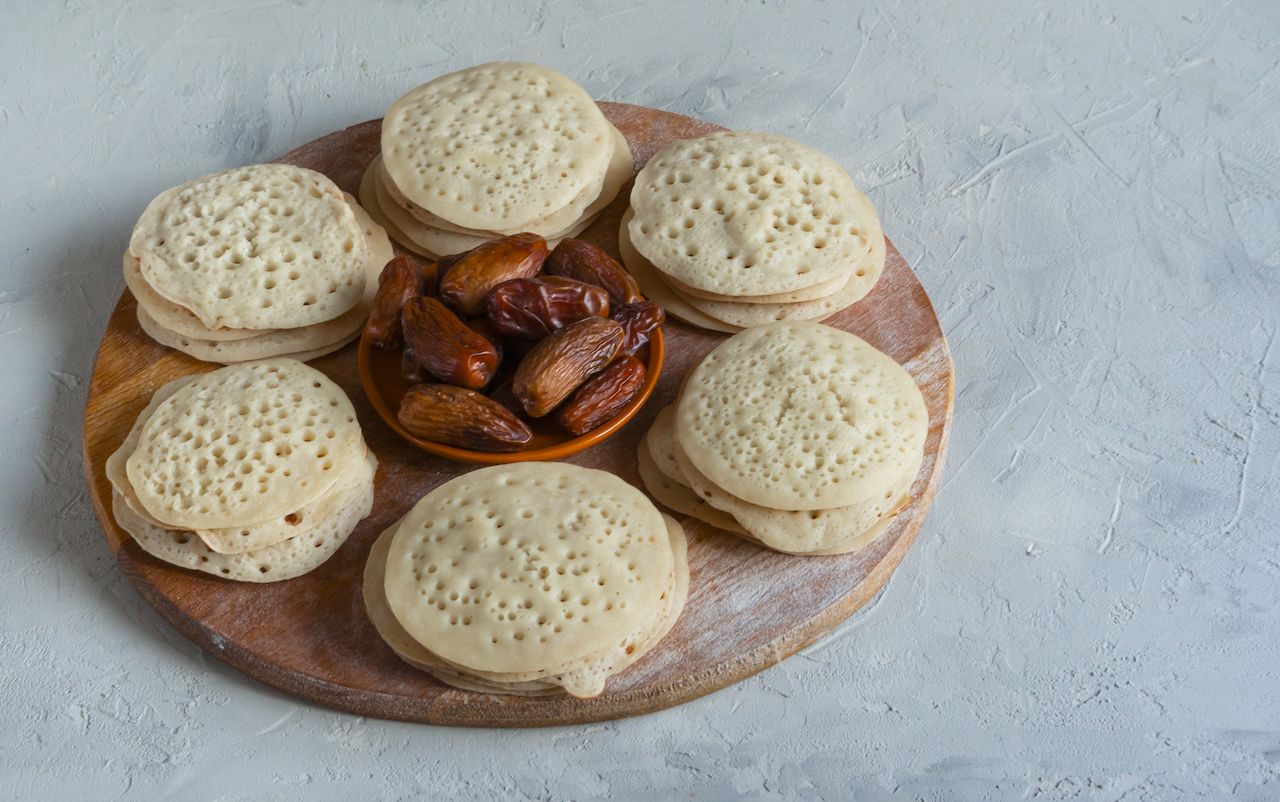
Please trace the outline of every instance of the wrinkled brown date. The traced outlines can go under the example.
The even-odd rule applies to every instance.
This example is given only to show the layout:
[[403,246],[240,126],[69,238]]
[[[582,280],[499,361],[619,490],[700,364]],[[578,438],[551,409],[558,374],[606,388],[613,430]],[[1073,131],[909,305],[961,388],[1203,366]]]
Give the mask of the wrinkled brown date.
[[636,303],[618,306],[610,313],[610,317],[622,325],[626,334],[621,351],[627,354],[633,354],[649,341],[653,331],[662,325],[665,320],[665,312],[659,305],[651,301],[644,301]]
[[428,373],[440,380],[474,390],[484,387],[493,376],[499,366],[499,356],[495,347],[484,337],[471,329],[437,299],[418,296],[405,305],[402,315],[405,344]]
[[398,348],[402,342],[401,311],[409,300],[422,294],[423,288],[422,273],[414,263],[404,256],[397,256],[386,264],[380,274],[378,288],[375,294],[366,324],[366,335],[372,345],[385,349]]
[[610,309],[609,296],[603,288],[572,279],[553,276],[545,276],[535,278],[511,280],[499,285],[489,294],[486,304],[488,317],[498,331],[505,335],[527,339],[540,339],[563,327],[588,317],[607,317]]
[[464,388],[447,385],[423,385],[410,388],[403,398],[398,414],[398,420],[410,433],[431,441],[482,451],[513,451],[521,449],[531,441],[532,433],[528,426],[509,410],[485,396]]
[[528,414],[535,418],[548,414],[563,401],[589,377],[610,362],[618,353],[625,335],[622,326],[614,320],[592,317],[577,322],[557,331],[539,342],[521,361],[514,375],[512,389]]
[[632,355],[624,354],[599,373],[582,384],[556,413],[556,421],[565,429],[575,436],[580,436],[595,429],[618,414],[639,392],[645,380],[646,366]]
[[440,279],[439,293],[442,300],[465,317],[473,317],[483,312],[486,298],[493,288],[506,281],[534,276],[540,271],[549,253],[545,240],[535,234],[517,234],[488,242],[468,252],[445,270]]
[[600,247],[587,241],[570,238],[561,241],[546,260],[545,272],[550,275],[567,277],[604,288],[608,293],[613,304],[618,305],[636,302],[642,299],[638,285],[628,272]]

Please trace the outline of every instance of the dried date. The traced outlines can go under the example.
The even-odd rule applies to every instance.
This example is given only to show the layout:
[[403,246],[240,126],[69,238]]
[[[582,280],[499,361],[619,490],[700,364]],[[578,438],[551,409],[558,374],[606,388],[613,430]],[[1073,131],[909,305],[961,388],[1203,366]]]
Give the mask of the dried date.
[[642,300],[638,285],[628,272],[604,250],[595,244],[582,240],[570,238],[561,241],[546,260],[545,272],[550,275],[567,277],[604,288],[608,293],[613,304],[618,305],[636,302]]
[[532,433],[528,426],[505,407],[483,395],[464,388],[447,385],[424,385],[414,386],[404,395],[398,414],[398,420],[410,433],[428,440],[474,450],[502,452],[520,450],[532,440]]
[[539,339],[570,324],[589,317],[607,317],[610,311],[609,296],[603,288],[572,279],[553,276],[510,280],[499,285],[489,294],[486,304],[488,317],[498,331],[508,336],[526,339]]
[[541,417],[551,412],[588,378],[610,362],[618,353],[625,335],[622,326],[614,320],[592,317],[577,322],[557,331],[539,342],[521,361],[513,378],[513,391],[530,417]]
[[556,413],[556,422],[575,436],[580,436],[595,429],[618,414],[637,394],[643,386],[646,374],[646,366],[632,355],[624,354],[599,373],[582,384]]
[[499,356],[496,348],[483,336],[472,330],[437,299],[426,297],[412,299],[405,307],[402,316],[405,343],[428,373],[440,380],[473,390],[481,389],[490,381],[499,366]]
[[610,313],[610,317],[622,325],[626,334],[622,348],[622,353],[633,354],[649,341],[653,331],[661,326],[665,320],[665,312],[659,305],[651,301],[644,301],[618,306]]
[[532,277],[540,271],[548,255],[546,241],[534,234],[517,234],[488,242],[470,251],[446,270],[440,280],[439,293],[442,300],[465,317],[478,316],[484,309],[485,301],[491,290],[503,282],[518,278]]
[[382,270],[366,324],[366,335],[373,346],[385,349],[395,349],[403,342],[401,319],[402,309],[409,300],[423,293],[423,274],[415,264],[406,257],[398,256],[387,263]]
[[471,251],[465,251],[458,253],[440,257],[434,264],[432,275],[433,281],[428,283],[429,294],[439,297],[439,288],[444,276],[451,267],[460,261]]

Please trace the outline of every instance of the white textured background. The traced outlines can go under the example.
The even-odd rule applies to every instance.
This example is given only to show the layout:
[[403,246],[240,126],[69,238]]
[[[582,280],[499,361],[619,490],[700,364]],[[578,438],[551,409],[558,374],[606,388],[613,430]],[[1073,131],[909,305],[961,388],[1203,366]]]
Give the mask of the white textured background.
[[[59,2],[0,2],[0,530],[0,798],[513,798],[1088,799],[1280,799],[1280,144],[1280,4],[1276,0],[1077,2],[709,2],[553,3]],[[191,176],[269,158],[326,132],[376,116],[403,90],[440,73],[500,57],[544,62],[571,74],[596,95],[794,136],[835,154],[877,202],[887,231],[923,277],[952,341],[958,376],[951,455],[932,517],[886,594],[867,612],[804,654],[738,686],[660,715],[574,729],[513,732],[450,730],[365,720],[306,705],[254,684],[193,648],[135,596],[108,555],[82,486],[81,413],[95,345],[122,285],[118,260],[135,216],[154,193]]]

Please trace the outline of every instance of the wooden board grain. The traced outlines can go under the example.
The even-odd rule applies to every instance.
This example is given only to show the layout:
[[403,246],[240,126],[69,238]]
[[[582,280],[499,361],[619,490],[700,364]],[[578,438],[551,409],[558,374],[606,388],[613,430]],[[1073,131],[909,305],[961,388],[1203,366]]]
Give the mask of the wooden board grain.
[[[931,417],[924,463],[913,489],[913,501],[883,537],[859,554],[830,557],[792,557],[773,553],[687,519],[691,581],[689,601],[673,632],[652,652],[609,683],[605,694],[589,701],[565,696],[528,698],[478,694],[452,689],[401,662],[379,638],[365,617],[359,587],[365,556],[375,536],[435,485],[472,468],[425,454],[400,441],[374,414],[358,382],[354,344],[311,363],[341,385],[353,400],[368,443],[380,460],[374,510],[332,559],[305,577],[268,585],[239,584],[169,566],[145,554],[113,522],[104,465],[154,391],[173,377],[216,368],[155,344],[137,326],[133,299],[126,291],[109,320],[91,380],[84,424],[85,469],[94,506],[116,560],[141,595],[192,641],[260,682],[318,703],[361,715],[449,725],[534,726],[587,722],[641,714],[679,704],[741,680],[796,652],[849,617],[883,586],[915,538],[935,494],[948,437],[954,384],[949,351],[926,292],[891,243],[884,275],[869,297],[826,321],[862,337],[907,367],[921,388]],[[657,411],[674,399],[681,376],[724,336],[669,322],[666,328],[667,356],[662,378],[649,404],[616,437],[571,459],[578,464],[611,470],[639,487],[635,451]],[[310,142],[280,159],[325,173],[353,194],[363,170],[377,152],[381,121],[370,121]],[[674,114],[625,104],[600,104],[628,140],[639,165],[670,141],[716,130],[716,126]],[[616,231],[630,186],[584,235],[616,254]]]

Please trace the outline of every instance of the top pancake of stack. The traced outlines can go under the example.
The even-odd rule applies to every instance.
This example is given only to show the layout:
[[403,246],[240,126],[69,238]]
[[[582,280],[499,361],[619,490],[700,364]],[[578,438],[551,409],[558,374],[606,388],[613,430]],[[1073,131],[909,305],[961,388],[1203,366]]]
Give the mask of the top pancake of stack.
[[531,64],[499,61],[442,76],[408,92],[391,106],[383,121],[380,157],[369,167],[361,188],[361,201],[406,247],[431,257],[464,250],[498,236],[530,231],[552,240],[578,233],[604,208],[630,176],[633,162],[625,140],[582,88],[561,73]]
[[653,496],[676,510],[779,552],[825,556],[860,550],[878,537],[906,504],[922,461],[929,417],[921,393],[906,369],[852,333],[808,321],[784,321],[745,330],[722,342],[688,373],[675,405],[659,413],[639,450],[639,472]]
[[632,210],[619,237],[630,268],[663,286],[646,294],[672,297],[669,310],[695,325],[732,331],[779,320],[820,320],[864,297],[878,280],[884,264],[884,236],[873,205],[838,163],[824,154],[783,137],[767,133],[726,131],[675,143],[654,156],[639,174],[631,195]]
[[[159,294],[191,310],[209,328],[273,329],[298,327],[330,320],[353,306],[363,293],[362,268],[367,246],[354,214],[333,182],[316,172],[286,165],[254,165],[196,179],[160,194],[144,211],[131,236],[130,251],[140,259],[142,274]],[[274,281],[266,274],[281,273]]]
[[280,163],[247,166],[198,178],[161,193],[148,205],[136,224],[124,260],[125,279],[138,302],[138,320],[144,331],[157,341],[200,359],[232,363],[282,355],[307,359],[340,346],[356,335],[365,318],[379,271],[392,254],[385,232],[327,177],[312,170]]
[[717,486],[750,503],[778,510],[821,510],[850,505],[877,496],[907,472],[914,476],[927,433],[928,417],[921,393],[908,372],[886,355],[854,335],[827,326],[799,321],[775,323],[746,330],[718,345],[686,378],[675,416],[676,439],[693,467]]
[[687,559],[682,528],[662,515],[642,493],[615,475],[569,464],[532,462],[483,468],[453,479],[424,496],[395,527],[382,535],[369,560],[384,562],[366,567],[366,602],[376,627],[403,658],[453,684],[481,684],[503,693],[560,686],[575,696],[590,697],[602,692],[606,678],[632,663],[664,637],[680,613],[687,590]]
[[137,446],[126,462],[126,473],[139,501],[158,521],[178,527],[235,527],[279,518],[317,499],[334,484],[338,469],[349,455],[363,452],[361,431],[347,394],[324,375],[293,360],[280,358],[226,368],[196,377],[160,404],[140,432]]

